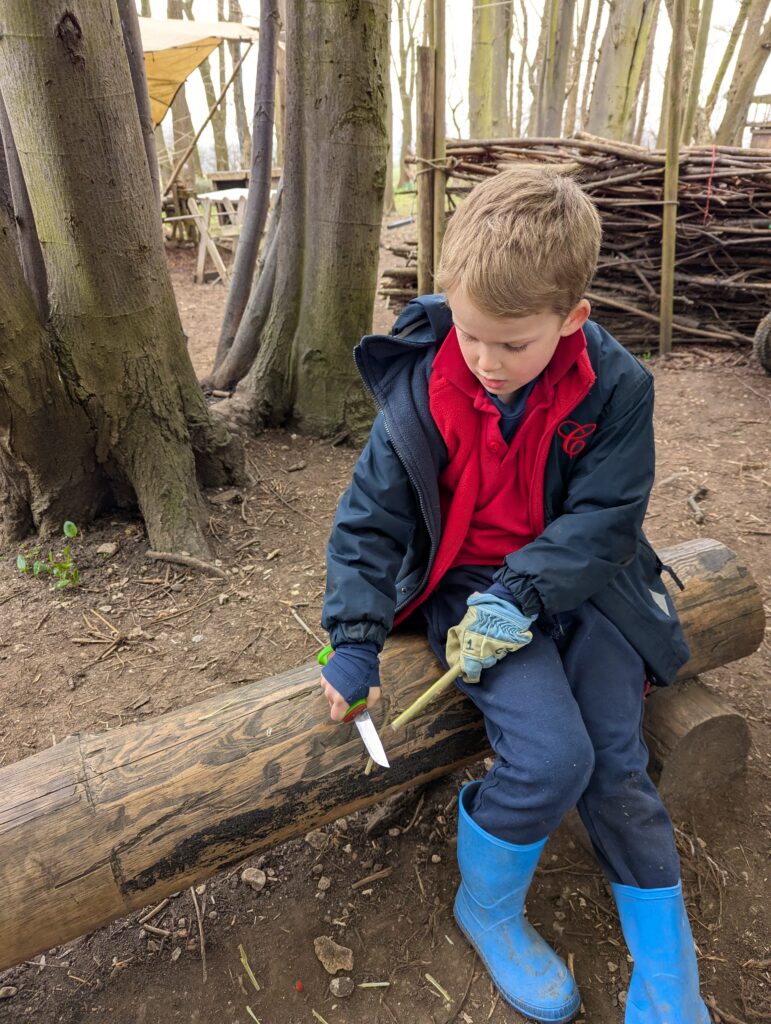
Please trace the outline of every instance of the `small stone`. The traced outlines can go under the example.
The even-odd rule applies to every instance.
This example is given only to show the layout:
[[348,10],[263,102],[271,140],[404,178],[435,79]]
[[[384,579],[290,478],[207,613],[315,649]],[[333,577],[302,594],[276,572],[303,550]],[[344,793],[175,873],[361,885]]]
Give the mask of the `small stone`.
[[441,861],[441,856],[437,854],[432,854],[431,859],[431,863],[436,864],[440,863]]
[[229,595],[225,593],[220,593],[217,598],[218,604],[221,607],[228,603],[229,599]]
[[354,988],[354,981],[349,977],[345,976],[337,977],[331,979],[329,986],[330,991],[333,996],[339,998],[346,998],[353,994]]
[[186,944],[186,949],[189,951],[194,951],[197,947],[197,943],[196,939],[191,938]]
[[302,460],[298,462],[291,465],[287,468],[287,472],[296,472],[302,470],[306,468],[307,464],[306,462]]
[[160,948],[160,943],[153,939],[148,939],[147,943],[147,947],[148,951],[153,952],[157,952]]
[[129,631],[127,635],[128,639],[133,640],[137,640],[142,638],[146,635],[143,630],[141,626],[135,626]]
[[339,970],[353,971],[353,953],[351,949],[337,944],[330,936],[319,936],[314,941],[314,949],[317,957],[326,971],[330,974],[336,974]]
[[267,879],[266,873],[260,869],[256,868],[247,868],[242,872],[241,877],[242,883],[247,884],[256,891],[261,891],[265,886]]
[[176,962],[181,955],[182,951],[180,947],[175,947],[171,954],[171,961]]
[[15,996],[18,992],[18,988],[14,986],[4,986],[0,988],[0,999],[9,999]]
[[206,891],[206,884],[204,883],[196,886],[195,891],[198,896],[203,895]]
[[395,838],[401,834],[401,829],[397,827],[393,827],[388,829],[388,833],[389,837]]
[[210,910],[207,916],[210,920],[215,921],[218,919],[218,912],[215,910]]
[[187,922],[185,917],[179,917],[176,922],[176,927],[181,929],[186,928]]
[[104,614],[109,614],[112,610],[112,605],[107,604],[103,604],[98,606],[98,610]]
[[97,547],[96,553],[107,558],[114,556],[118,550],[118,544],[113,542],[107,542],[109,543],[104,543]]
[[320,875],[323,871],[323,866],[320,862],[312,866],[311,873]]
[[330,877],[323,876],[318,879],[317,887],[320,891],[324,892],[329,890],[332,883]]
[[191,642],[196,643],[196,644],[201,642],[204,638],[203,634],[196,634],[191,637]]
[[328,839],[327,835],[319,830],[313,830],[305,835],[305,842],[315,850],[319,851],[327,847]]
[[612,961],[608,961],[607,966],[608,970],[612,973],[616,972],[618,969],[618,965]]

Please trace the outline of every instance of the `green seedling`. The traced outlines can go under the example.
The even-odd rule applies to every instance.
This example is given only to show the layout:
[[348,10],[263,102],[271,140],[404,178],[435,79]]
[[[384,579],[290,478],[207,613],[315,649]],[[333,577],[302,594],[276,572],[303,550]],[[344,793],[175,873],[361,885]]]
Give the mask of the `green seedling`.
[[[35,548],[17,555],[16,564],[18,571],[23,574],[31,574],[35,577],[46,575],[54,579],[56,589],[63,589],[67,587],[78,587],[80,580],[80,573],[73,560],[71,547],[69,543],[65,543],[60,555],[55,555],[54,550],[50,549],[46,560],[41,557],[41,547]],[[68,542],[78,536],[78,528],[72,521],[66,521],[63,525],[63,534]]]

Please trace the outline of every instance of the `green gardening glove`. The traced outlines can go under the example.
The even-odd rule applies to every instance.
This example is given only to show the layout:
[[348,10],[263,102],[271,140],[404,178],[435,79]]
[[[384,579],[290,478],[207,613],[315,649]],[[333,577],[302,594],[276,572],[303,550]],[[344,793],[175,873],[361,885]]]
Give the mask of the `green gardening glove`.
[[460,623],[449,630],[446,647],[446,659],[451,668],[460,664],[462,678],[468,683],[478,683],[483,669],[489,668],[508,654],[518,650],[532,640],[532,633],[529,628],[534,618],[525,615],[511,602],[487,592],[472,594],[467,603],[468,609]]

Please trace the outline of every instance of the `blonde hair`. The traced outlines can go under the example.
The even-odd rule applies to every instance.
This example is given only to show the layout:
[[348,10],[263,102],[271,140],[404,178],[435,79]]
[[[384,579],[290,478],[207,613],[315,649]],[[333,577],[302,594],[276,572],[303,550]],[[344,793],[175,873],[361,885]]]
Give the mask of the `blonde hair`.
[[554,169],[528,165],[505,171],[478,184],[449,220],[436,279],[441,291],[462,290],[477,307],[490,315],[514,318],[550,311],[566,317],[582,297],[595,271],[601,239],[600,216],[591,200],[571,177]]

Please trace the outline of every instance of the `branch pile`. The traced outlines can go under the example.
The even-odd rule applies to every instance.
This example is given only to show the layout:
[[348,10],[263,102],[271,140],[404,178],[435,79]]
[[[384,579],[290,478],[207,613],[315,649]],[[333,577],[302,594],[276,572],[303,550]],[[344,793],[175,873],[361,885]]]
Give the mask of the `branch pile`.
[[[519,162],[556,165],[573,174],[597,205],[603,221],[603,245],[597,272],[588,294],[596,318],[631,350],[650,350],[657,342],[661,253],[661,224],[665,152],[611,142],[581,133],[568,139],[447,140],[447,192],[451,210],[484,177],[493,176]],[[718,146],[701,146],[681,150],[675,292],[675,341],[720,341],[737,344],[750,344],[758,322],[771,306],[771,152]],[[407,265],[384,271],[381,292],[395,306],[401,306],[417,293],[416,243],[403,242],[390,248]]]

